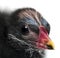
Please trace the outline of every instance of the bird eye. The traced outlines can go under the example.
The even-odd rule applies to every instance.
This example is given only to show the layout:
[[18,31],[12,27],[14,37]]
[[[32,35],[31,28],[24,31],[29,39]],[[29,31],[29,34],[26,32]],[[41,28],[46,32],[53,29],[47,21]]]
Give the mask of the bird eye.
[[28,26],[27,25],[23,25],[25,26],[22,26],[21,31],[23,35],[27,35],[29,32]]

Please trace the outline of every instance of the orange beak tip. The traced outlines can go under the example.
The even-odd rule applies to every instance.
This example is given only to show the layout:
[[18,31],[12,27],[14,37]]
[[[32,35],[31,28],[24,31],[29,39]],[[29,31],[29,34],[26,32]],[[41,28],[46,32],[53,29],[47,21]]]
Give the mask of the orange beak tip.
[[53,50],[54,50],[54,46],[55,47],[53,42],[50,40],[49,41],[47,44],[47,48]]

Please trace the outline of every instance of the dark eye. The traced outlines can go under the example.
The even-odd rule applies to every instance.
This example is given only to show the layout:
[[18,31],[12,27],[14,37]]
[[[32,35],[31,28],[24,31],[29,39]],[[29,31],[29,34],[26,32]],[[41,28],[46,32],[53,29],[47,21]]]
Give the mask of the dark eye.
[[21,31],[23,35],[27,35],[29,32],[28,26],[25,25],[21,27]]

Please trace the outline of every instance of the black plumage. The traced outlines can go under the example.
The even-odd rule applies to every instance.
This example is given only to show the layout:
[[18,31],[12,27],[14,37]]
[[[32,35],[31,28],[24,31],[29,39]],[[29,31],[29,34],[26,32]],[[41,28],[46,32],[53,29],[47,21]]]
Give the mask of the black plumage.
[[[38,22],[38,18],[39,20],[40,21],[42,17],[41,16],[37,11],[31,8],[22,8],[24,9],[19,9],[13,12],[9,13],[0,12],[0,58],[43,58],[45,54],[44,53],[44,49],[36,48],[36,44],[35,46],[36,43],[34,42],[37,38],[38,33],[39,35],[39,30],[38,26],[39,26],[41,22]],[[50,27],[48,23],[46,22],[48,21],[44,21],[46,24],[43,23],[43,18],[42,21],[42,26],[43,24],[46,28],[49,34],[50,28]]]

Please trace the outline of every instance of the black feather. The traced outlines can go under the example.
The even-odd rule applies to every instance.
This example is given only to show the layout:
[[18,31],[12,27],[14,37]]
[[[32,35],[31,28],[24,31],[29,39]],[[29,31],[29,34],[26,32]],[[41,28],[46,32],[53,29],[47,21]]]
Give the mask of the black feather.
[[[28,43],[23,40],[20,40],[24,38],[21,37],[21,33],[19,33],[19,31],[16,26],[18,26],[18,22],[14,19],[17,19],[17,17],[15,13],[14,15],[1,12],[0,15],[0,58],[43,58],[44,54],[45,53],[41,53],[44,52],[44,50],[40,49],[38,49],[31,44]],[[13,20],[12,21],[12,19],[13,19]],[[18,34],[17,35],[17,33],[18,33]],[[41,52],[41,51],[42,51],[43,52]]]

